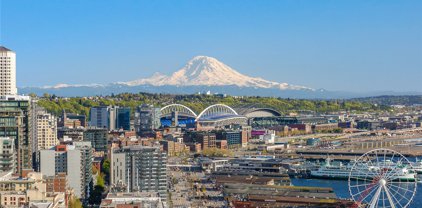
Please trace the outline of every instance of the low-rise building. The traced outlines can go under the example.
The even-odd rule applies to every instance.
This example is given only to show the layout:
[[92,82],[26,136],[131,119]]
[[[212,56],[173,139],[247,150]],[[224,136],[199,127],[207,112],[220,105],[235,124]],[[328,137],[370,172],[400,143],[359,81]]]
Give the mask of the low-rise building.
[[215,148],[216,146],[216,134],[208,132],[204,132],[190,131],[192,132],[188,132],[184,135],[183,140],[186,143],[200,143],[201,145],[202,150],[210,148]]
[[59,120],[58,125],[60,127],[65,127],[74,128],[85,127],[87,126],[86,117],[85,115],[74,114],[72,113],[66,113],[63,109],[62,115]]
[[0,184],[1,189],[0,192],[0,207],[14,208],[27,207],[34,207],[63,208],[67,208],[67,192],[50,192],[47,188],[47,184],[45,179],[41,173],[31,172],[25,177],[16,177],[9,175],[1,177]]
[[68,186],[66,173],[59,173],[54,176],[46,176],[46,182],[47,192],[66,192]]
[[351,128],[355,128],[356,125],[355,124],[353,121],[346,121],[344,122],[339,122],[338,125],[339,128],[344,128],[346,129]]
[[338,128],[338,124],[336,123],[329,123],[325,124],[317,124],[313,126],[313,128],[314,132],[325,131],[330,131]]
[[109,193],[106,198],[101,201],[100,208],[137,208],[148,207],[161,208],[166,207],[159,196],[154,192],[133,192],[129,193],[123,192],[120,192],[116,193]]
[[166,151],[168,156],[176,156],[180,154],[185,152],[189,152],[189,147],[182,143],[173,141],[160,141],[160,144],[164,146],[163,147],[164,151]]
[[312,133],[312,127],[311,125],[307,123],[302,123],[304,124],[290,124],[287,126],[291,129],[296,129],[296,130],[304,132],[306,134]]
[[83,141],[84,135],[84,128],[73,128],[65,127],[62,127],[58,128],[58,136],[59,140],[64,141]]
[[362,120],[357,122],[357,127],[358,129],[373,130],[379,129],[381,127],[381,123],[379,121],[367,120]]
[[266,173],[286,173],[287,171],[283,166],[281,160],[277,159],[272,156],[255,156],[251,157],[248,157],[236,158],[229,161],[229,165],[226,166],[225,169],[236,172],[251,171]]
[[277,143],[279,144],[267,145],[262,145],[258,146],[257,150],[258,149],[260,151],[264,151],[264,150],[268,152],[280,152],[285,150],[289,148],[289,144],[287,143]]
[[228,149],[227,141],[225,140],[217,140],[216,143],[216,147],[220,149]]
[[229,149],[238,148],[243,146],[242,143],[242,131],[221,131],[216,133],[218,141],[219,140],[225,140],[227,141],[227,145]]
[[189,148],[191,152],[196,153],[200,153],[202,149],[201,145],[202,146],[200,143],[186,143],[186,144]]

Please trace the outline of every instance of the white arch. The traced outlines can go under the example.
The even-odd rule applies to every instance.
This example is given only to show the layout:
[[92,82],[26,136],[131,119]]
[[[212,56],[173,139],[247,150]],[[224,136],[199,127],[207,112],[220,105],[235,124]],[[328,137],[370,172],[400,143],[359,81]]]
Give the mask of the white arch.
[[202,111],[197,117],[195,121],[198,121],[204,114],[208,113],[208,111],[214,108],[222,107],[220,108],[225,109],[229,112],[231,112],[232,115],[238,115],[238,113],[232,108],[224,104],[215,104],[210,106],[209,106]]
[[188,111],[184,113],[189,113],[196,118],[197,116],[197,114],[192,110],[186,106],[185,105],[177,104],[172,104],[165,106],[159,110],[163,113],[165,110],[170,109],[175,109],[180,108],[186,110]]

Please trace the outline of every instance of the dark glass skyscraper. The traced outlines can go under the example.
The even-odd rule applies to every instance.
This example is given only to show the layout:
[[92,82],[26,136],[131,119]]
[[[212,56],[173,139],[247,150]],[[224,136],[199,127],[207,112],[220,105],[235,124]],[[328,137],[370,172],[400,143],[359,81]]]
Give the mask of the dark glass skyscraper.
[[124,130],[130,130],[130,117],[131,109],[128,107],[121,107],[117,109],[116,128],[118,129],[122,128]]

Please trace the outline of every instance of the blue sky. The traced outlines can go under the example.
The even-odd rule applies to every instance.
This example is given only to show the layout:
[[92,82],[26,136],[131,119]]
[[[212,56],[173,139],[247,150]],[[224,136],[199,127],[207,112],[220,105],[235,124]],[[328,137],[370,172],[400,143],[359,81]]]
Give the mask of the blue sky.
[[306,1],[264,0],[171,0],[167,1],[111,0],[62,0],[58,1],[44,0],[1,0],[1,44],[17,51],[18,86],[41,86],[62,83],[76,84],[80,83],[105,83],[130,80],[149,76],[156,72],[169,74],[181,68],[188,60],[197,55],[213,56],[242,73],[253,76],[259,76],[270,80],[331,90],[362,91],[390,90],[397,91],[421,91],[422,69],[422,1],[358,0]]

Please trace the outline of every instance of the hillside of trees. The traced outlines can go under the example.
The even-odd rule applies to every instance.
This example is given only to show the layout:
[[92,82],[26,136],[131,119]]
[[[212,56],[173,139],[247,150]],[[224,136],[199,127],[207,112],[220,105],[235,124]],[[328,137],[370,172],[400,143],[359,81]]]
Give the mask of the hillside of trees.
[[404,105],[408,106],[417,105],[422,105],[422,95],[411,95],[407,96],[383,96],[371,97],[359,98],[351,99],[351,101],[363,102],[368,103],[382,105]]
[[48,111],[57,115],[61,114],[62,110],[68,112],[88,115],[90,108],[95,106],[114,105],[134,108],[145,103],[160,107],[170,104],[175,103],[186,105],[194,111],[198,113],[210,105],[220,103],[236,108],[245,107],[265,107],[272,108],[282,113],[287,113],[300,111],[327,112],[332,112],[341,110],[354,111],[371,111],[388,110],[389,107],[382,105],[375,105],[370,103],[351,100],[318,100],[288,99],[256,96],[250,97],[219,96],[213,95],[180,95],[160,94],[138,93],[136,94],[128,93],[101,97],[84,97],[62,98],[46,94],[39,99],[38,103]]

